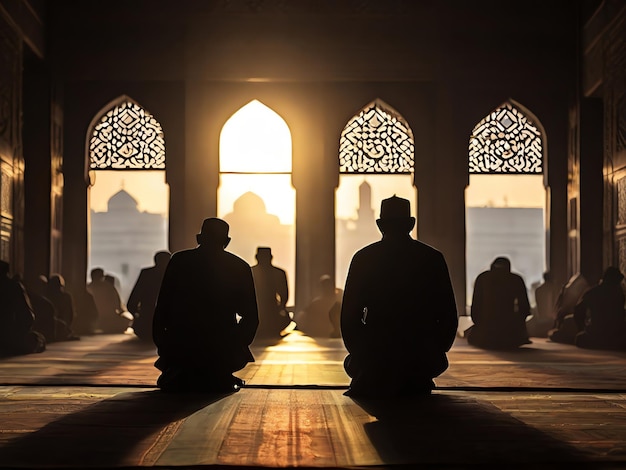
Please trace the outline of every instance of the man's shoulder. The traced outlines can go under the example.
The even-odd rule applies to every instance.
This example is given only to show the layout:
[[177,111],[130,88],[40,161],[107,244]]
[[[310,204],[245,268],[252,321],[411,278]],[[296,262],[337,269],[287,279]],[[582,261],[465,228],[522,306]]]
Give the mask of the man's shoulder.
[[182,259],[188,257],[192,257],[199,252],[197,246],[196,248],[192,248],[180,250],[173,253],[170,259],[170,262],[175,259]]
[[[435,256],[433,257],[443,256],[442,252],[434,247],[421,241],[412,239],[402,243],[402,248],[406,249],[407,255],[414,254],[418,254],[422,256]],[[370,254],[387,251],[391,248],[396,249],[398,246],[395,242],[380,240],[364,247],[356,252],[355,255],[361,255],[366,256]]]
[[223,251],[223,258],[228,262],[234,265],[247,268],[248,269],[250,269],[250,266],[245,260],[229,251]]

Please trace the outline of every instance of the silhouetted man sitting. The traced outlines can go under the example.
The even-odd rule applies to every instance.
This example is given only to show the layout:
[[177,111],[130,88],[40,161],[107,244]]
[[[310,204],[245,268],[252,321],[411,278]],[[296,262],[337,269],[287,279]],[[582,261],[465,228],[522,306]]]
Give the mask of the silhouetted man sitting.
[[309,336],[314,337],[327,338],[329,337],[340,338],[340,315],[343,291],[335,286],[333,279],[328,275],[321,275],[319,282],[319,294],[301,311],[296,315],[295,320],[297,325],[297,329]]
[[142,269],[128,299],[127,306],[128,311],[132,313],[134,318],[132,325],[135,335],[144,340],[152,341],[152,327],[155,307],[159,291],[163,277],[171,256],[170,251],[159,251],[154,256],[154,266]]
[[580,333],[575,337],[575,343],[577,347],[596,349],[624,349],[626,345],[625,324],[625,313],[624,308],[625,298],[621,283],[624,278],[623,274],[615,267],[609,267],[605,271],[599,284],[593,287],[583,294],[582,299],[575,308],[574,317]]
[[474,325],[465,332],[469,344],[486,349],[512,349],[530,343],[526,329],[525,320],[530,313],[530,306],[524,281],[519,275],[512,273],[509,259],[504,257],[498,257],[491,263],[491,269],[480,274],[475,281],[471,310],[471,315]]
[[341,313],[341,326],[344,343],[349,353],[344,362],[346,372],[352,379],[348,395],[355,397],[388,397],[430,393],[435,386],[432,380],[448,368],[447,353],[454,340],[458,324],[455,300],[446,262],[441,252],[421,242],[411,238],[410,233],[416,221],[410,215],[410,204],[408,200],[394,196],[382,201],[380,218],[376,222],[383,235],[382,240],[365,247],[356,253],[351,262],[346,283]]
[[260,339],[279,339],[283,330],[290,324],[291,320],[286,310],[286,305],[288,297],[288,286],[286,274],[284,270],[272,265],[272,253],[270,247],[258,247],[256,256],[257,264],[251,267],[255,285],[259,315],[259,325],[256,337]]
[[17,355],[41,352],[45,350],[45,339],[42,334],[33,330],[35,319],[31,304],[24,288],[20,282],[9,277],[9,263],[0,260],[0,356],[7,355]]
[[98,318],[97,322],[98,328],[102,333],[111,334],[124,333],[130,324],[129,320],[122,316],[124,309],[121,299],[114,283],[107,281],[103,268],[95,268],[90,271],[92,282],[87,285],[87,291],[93,296],[98,312]]
[[231,392],[239,389],[244,382],[231,374],[254,360],[249,348],[258,326],[258,316],[254,285],[251,268],[245,261],[224,250],[230,241],[228,224],[219,218],[209,218],[203,221],[201,233],[197,235],[198,247],[174,253],[168,265],[161,285],[154,316],[153,337],[160,357],[154,365],[163,372],[156,383],[164,391],[188,391]]
[[58,274],[52,274],[48,280],[46,296],[54,305],[58,319],[60,320],[59,324],[60,328],[57,332],[57,340],[63,341],[68,340],[77,340],[81,338],[73,334],[72,328],[75,316],[73,299],[70,293],[65,290],[65,281],[62,275]]
[[556,312],[556,316],[553,329],[549,330],[548,335],[549,339],[553,342],[568,344],[575,344],[576,336],[579,332],[574,315],[575,310],[583,295],[590,287],[589,283],[581,273],[575,273],[562,287],[558,295],[555,307]]

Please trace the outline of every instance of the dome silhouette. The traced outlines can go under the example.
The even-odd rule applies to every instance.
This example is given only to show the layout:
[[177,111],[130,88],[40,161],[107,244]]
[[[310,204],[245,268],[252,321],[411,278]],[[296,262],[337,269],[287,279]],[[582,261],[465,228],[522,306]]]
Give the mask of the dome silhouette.
[[137,200],[132,197],[128,192],[122,189],[109,198],[108,203],[108,212],[117,211],[117,212],[124,211],[138,211],[138,204]]
[[266,207],[265,203],[262,198],[255,193],[250,191],[245,193],[236,200],[233,205],[233,209],[235,213],[242,214],[252,214],[250,215],[265,214],[266,212]]

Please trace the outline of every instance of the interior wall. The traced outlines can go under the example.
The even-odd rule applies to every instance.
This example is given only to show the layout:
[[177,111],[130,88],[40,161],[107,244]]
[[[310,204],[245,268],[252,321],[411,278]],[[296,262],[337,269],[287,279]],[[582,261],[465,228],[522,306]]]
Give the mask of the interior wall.
[[159,119],[165,132],[171,203],[171,250],[193,247],[201,219],[216,214],[217,203],[219,131],[230,115],[252,99],[258,99],[279,113],[290,126],[294,145],[294,185],[297,189],[298,299],[306,299],[320,274],[334,272],[334,190],[338,183],[336,162],[340,132],[349,118],[371,100],[379,97],[399,111],[411,125],[416,137],[416,183],[419,195],[419,237],[445,253],[460,304],[465,297],[464,189],[467,184],[467,149],[470,130],[484,115],[511,97],[538,115],[546,130],[548,146],[548,182],[551,190],[550,265],[557,283],[566,281],[567,197],[567,111],[576,74],[575,50],[572,40],[576,26],[568,2],[532,2],[524,10],[512,12],[498,2],[404,2],[392,0],[382,8],[379,2],[316,2],[316,9],[303,2],[264,2],[253,9],[249,2],[186,2],[176,9],[170,1],[132,3],[112,1],[104,12],[97,9],[97,2],[56,1],[52,12],[55,65],[65,81],[65,170],[66,182],[64,268],[77,283],[84,275],[86,263],[74,255],[86,249],[86,221],[85,140],[88,123],[104,104],[120,94],[130,95]]

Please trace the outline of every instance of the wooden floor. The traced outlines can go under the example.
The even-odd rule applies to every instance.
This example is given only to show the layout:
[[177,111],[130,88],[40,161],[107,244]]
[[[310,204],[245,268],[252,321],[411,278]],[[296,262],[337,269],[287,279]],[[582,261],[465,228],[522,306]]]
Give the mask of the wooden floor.
[[451,367],[436,380],[437,390],[429,397],[388,402],[356,401],[343,395],[349,382],[341,364],[345,355],[341,340],[317,341],[294,332],[277,345],[255,348],[256,361],[238,374],[248,383],[242,391],[226,396],[193,394],[173,395],[161,393],[153,387],[158,374],[154,368],[155,350],[129,335],[83,337],[81,341],[51,344],[42,354],[0,360],[0,468],[118,468],[144,466],[171,468],[210,466],[255,467],[363,467],[422,466],[426,468],[559,468],[573,465],[594,468],[624,468],[626,464],[626,353],[587,351],[538,339],[516,352],[499,353],[476,350],[458,338],[449,356]]

